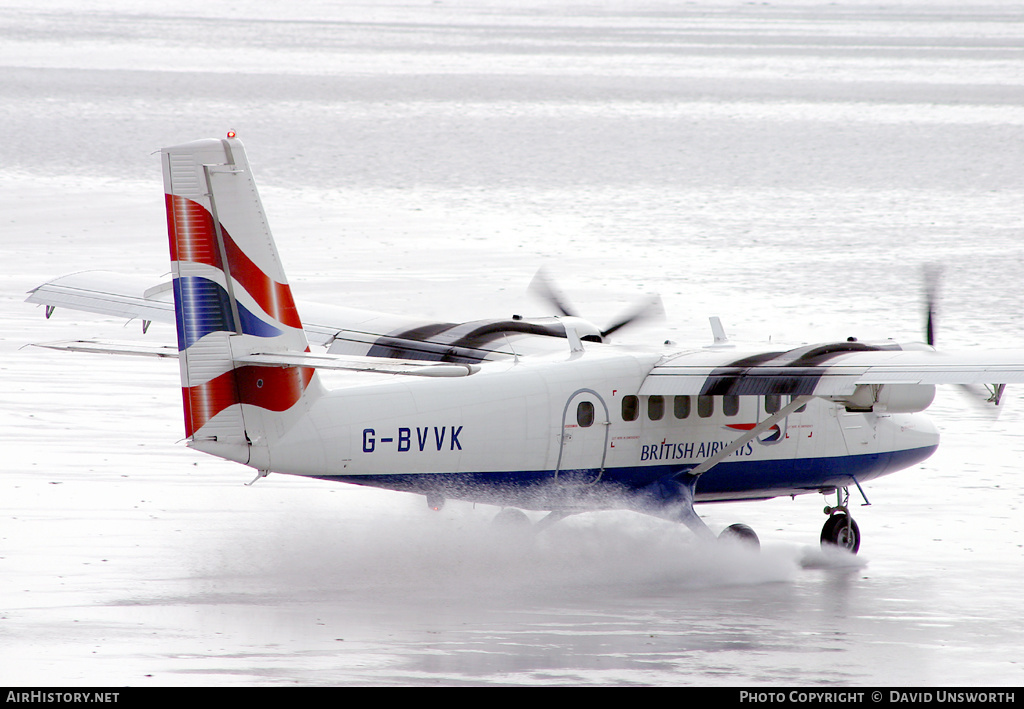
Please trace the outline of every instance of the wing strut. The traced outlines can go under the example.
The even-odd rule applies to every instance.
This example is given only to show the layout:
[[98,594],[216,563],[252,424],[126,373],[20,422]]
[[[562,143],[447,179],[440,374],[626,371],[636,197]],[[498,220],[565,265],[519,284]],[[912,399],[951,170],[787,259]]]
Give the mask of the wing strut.
[[758,424],[722,450],[696,467],[673,476],[666,476],[636,491],[632,508],[641,512],[684,524],[700,538],[713,540],[715,536],[695,511],[693,505],[696,486],[699,476],[719,463],[736,450],[767,430],[812,399],[810,395],[796,396],[788,405]]
[[769,429],[779,421],[787,417],[797,409],[809,402],[813,397],[809,395],[796,397],[786,406],[760,423],[714,455],[696,467],[680,474],[677,478],[685,476],[696,478],[715,466],[742,446]]

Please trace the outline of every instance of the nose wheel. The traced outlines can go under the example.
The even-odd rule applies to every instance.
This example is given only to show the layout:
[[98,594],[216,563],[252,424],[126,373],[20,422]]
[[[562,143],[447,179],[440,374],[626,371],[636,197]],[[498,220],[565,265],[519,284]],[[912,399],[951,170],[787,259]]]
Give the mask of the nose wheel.
[[837,547],[845,550],[852,554],[856,554],[859,550],[861,539],[859,527],[851,515],[847,506],[849,498],[848,492],[844,487],[842,495],[837,490],[838,504],[834,507],[826,506],[824,512],[829,516],[822,529],[820,537],[822,548]]
[[833,512],[824,525],[820,537],[822,548],[838,547],[854,554],[858,552],[861,539],[859,527],[856,522],[847,512]]

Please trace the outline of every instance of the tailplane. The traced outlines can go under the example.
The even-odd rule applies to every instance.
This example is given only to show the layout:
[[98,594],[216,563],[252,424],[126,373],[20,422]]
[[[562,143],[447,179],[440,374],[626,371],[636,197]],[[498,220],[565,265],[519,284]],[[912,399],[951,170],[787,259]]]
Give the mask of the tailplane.
[[240,140],[232,137],[197,141],[162,149],[162,158],[186,434],[192,447],[269,471],[272,439],[287,432],[321,390],[313,369],[305,367],[280,368],[237,364],[235,360],[256,353],[308,352],[308,343]]

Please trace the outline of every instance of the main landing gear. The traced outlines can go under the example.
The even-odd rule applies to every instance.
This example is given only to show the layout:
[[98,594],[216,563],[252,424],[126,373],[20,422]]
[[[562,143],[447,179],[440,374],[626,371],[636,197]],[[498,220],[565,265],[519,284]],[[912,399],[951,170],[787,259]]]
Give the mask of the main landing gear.
[[824,513],[829,515],[821,531],[820,540],[823,548],[837,547],[853,554],[857,553],[860,547],[861,537],[859,527],[852,517],[847,506],[849,499],[848,488],[843,488],[841,492],[837,489],[837,506],[825,506]]
[[[637,504],[631,508],[641,512],[684,524],[701,540],[715,540],[715,535],[695,512],[692,501],[696,479],[691,478],[682,480],[666,479],[652,484],[644,490],[645,495],[636,497]],[[851,554],[859,552],[861,533],[849,510],[849,489],[844,487],[835,489],[838,503],[834,506],[826,506],[824,512],[828,517],[821,532],[820,541],[823,549],[836,548],[842,549]],[[532,530],[538,532],[580,510],[554,510],[535,524],[520,510],[513,508],[505,508],[494,518],[494,527],[507,530]],[[760,549],[759,539],[754,531],[746,524],[733,524],[722,531],[717,538],[722,541],[737,542],[755,550]]]
[[760,550],[760,545],[759,540],[753,529],[747,525],[739,523],[735,523],[726,528],[719,534],[718,539],[724,541],[737,542],[753,550]]
[[522,530],[531,528],[533,524],[527,515],[522,511],[518,509],[509,507],[501,510],[492,521],[492,526],[497,529],[506,530]]
[[524,512],[515,508],[506,507],[501,510],[492,521],[492,528],[504,531],[529,530],[539,533],[551,525],[571,515],[573,511],[561,510],[554,510],[536,523],[532,522]]

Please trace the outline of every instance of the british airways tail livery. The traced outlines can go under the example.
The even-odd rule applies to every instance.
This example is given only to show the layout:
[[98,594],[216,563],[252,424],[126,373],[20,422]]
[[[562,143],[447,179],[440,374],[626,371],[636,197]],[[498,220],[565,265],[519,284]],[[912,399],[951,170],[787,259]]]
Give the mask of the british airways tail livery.
[[293,429],[311,401],[321,394],[313,367],[269,367],[239,363],[240,357],[257,352],[273,353],[308,352],[308,343],[243,150],[233,150],[230,139],[198,141],[162,151],[168,233],[186,436],[191,446],[208,453],[263,469],[269,469],[271,448],[280,445],[280,432]]
[[[784,351],[737,352],[727,345],[723,328],[713,319],[715,346],[691,348],[622,349],[608,341],[612,332],[661,308],[654,302],[605,329],[575,315],[545,276],[534,283],[562,311],[562,316],[439,323],[340,308],[317,308],[294,301],[240,140],[232,136],[177,145],[162,151],[172,283],[142,289],[116,274],[84,273],[58,278],[33,290],[27,301],[46,305],[47,317],[57,306],[177,324],[177,348],[87,341],[46,343],[60,349],[179,358],[185,430],[189,447],[250,466],[261,475],[277,472],[422,494],[435,509],[447,498],[549,512],[537,527],[592,509],[625,508],[680,522],[702,537],[714,536],[695,511],[694,503],[761,499],[809,493],[837,494],[821,534],[822,543],[857,552],[861,533],[848,511],[848,490],[926,459],[938,446],[938,433],[922,412],[931,403],[937,384],[989,385],[990,402],[998,405],[1005,384],[1024,381],[1024,353],[1015,351],[956,354],[935,351],[930,342],[906,346],[839,341]],[[745,525],[733,525],[722,533],[756,543],[756,535]],[[335,370],[339,384],[327,389],[316,370]]]

